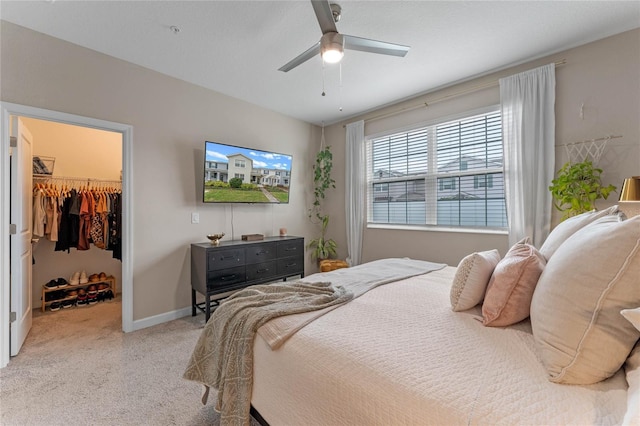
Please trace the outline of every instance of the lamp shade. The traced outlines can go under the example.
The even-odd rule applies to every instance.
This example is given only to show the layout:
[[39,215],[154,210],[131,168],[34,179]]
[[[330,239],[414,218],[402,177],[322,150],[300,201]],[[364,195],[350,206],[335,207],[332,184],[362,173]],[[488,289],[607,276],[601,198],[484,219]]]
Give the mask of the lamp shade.
[[619,201],[640,201],[640,176],[636,176],[625,179],[623,185],[620,195]]

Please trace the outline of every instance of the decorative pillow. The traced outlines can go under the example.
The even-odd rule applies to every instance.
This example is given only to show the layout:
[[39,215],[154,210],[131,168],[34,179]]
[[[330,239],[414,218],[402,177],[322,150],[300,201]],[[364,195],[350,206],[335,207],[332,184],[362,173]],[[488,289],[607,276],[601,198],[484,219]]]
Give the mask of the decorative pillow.
[[552,230],[541,247],[539,251],[545,258],[548,261],[561,244],[578,230],[600,218],[609,215],[614,215],[618,213],[618,206],[615,205],[606,209],[599,211],[594,210],[571,217],[560,223]]
[[[625,367],[626,379],[628,384],[627,399],[627,410],[622,424],[623,426],[636,425],[640,425],[640,340],[635,346],[625,363]],[[640,331],[640,307],[633,309],[626,309],[619,312]]]
[[[627,319],[636,329],[640,331],[640,307],[633,309],[624,309],[620,311],[621,315]],[[640,282],[638,283],[640,286]],[[640,276],[639,279],[640,280]]]
[[457,312],[470,309],[482,302],[490,278],[496,266],[500,260],[500,255],[498,251],[494,249],[489,251],[475,252],[462,259],[459,264],[451,287],[450,296],[452,310]]
[[549,261],[541,276],[534,294],[531,307],[531,321],[534,337],[544,365],[552,382],[572,384],[592,384],[610,377],[621,367],[639,337],[640,332],[620,315],[621,310],[640,306],[640,215],[626,221],[612,222],[604,217],[579,230],[560,246]]
[[627,409],[622,424],[623,426],[640,425],[640,343],[635,345],[635,347],[626,361],[625,366],[626,379],[628,384],[627,397]]
[[507,326],[523,320],[529,316],[531,300],[538,280],[545,266],[546,262],[544,258],[533,245],[529,244],[527,238],[515,244],[497,265],[489,282],[482,308],[483,322],[484,326]]

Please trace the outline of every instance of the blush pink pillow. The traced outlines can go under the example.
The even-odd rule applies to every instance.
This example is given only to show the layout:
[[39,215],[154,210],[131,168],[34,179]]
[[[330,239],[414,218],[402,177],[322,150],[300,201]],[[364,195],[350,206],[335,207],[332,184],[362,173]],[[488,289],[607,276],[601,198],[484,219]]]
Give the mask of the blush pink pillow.
[[483,322],[484,326],[507,326],[523,320],[529,316],[532,297],[539,278],[546,264],[546,260],[535,247],[523,240],[514,245],[497,265],[489,282],[482,307]]

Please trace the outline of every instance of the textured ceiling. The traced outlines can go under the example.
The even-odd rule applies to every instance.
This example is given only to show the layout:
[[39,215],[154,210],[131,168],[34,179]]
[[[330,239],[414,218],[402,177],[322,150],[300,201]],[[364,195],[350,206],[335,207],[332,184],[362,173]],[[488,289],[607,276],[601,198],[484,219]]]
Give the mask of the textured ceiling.
[[[11,1],[1,0],[0,8],[1,19],[83,46],[311,123],[329,124],[456,82],[635,28],[640,27],[640,1],[359,1],[337,0],[344,10],[337,26],[341,33],[412,46],[410,52],[402,58],[346,50],[342,65],[342,88],[338,65],[327,65],[324,70],[324,97],[322,63],[319,55],[287,73],[279,72],[278,68],[317,42],[322,35],[309,1]],[[180,28],[178,34],[171,31],[171,25]]]

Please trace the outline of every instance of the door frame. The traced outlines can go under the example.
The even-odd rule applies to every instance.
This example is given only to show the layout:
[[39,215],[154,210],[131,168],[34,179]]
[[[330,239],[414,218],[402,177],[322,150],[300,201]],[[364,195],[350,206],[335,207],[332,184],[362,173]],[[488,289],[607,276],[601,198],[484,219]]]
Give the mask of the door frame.
[[132,161],[133,147],[133,126],[87,117],[7,102],[0,102],[1,115],[0,130],[0,186],[1,192],[0,207],[0,319],[0,368],[6,367],[10,359],[10,277],[9,271],[10,263],[10,235],[9,231],[10,215],[10,154],[10,115],[21,116],[121,133],[123,142],[122,151],[122,227],[122,328],[124,332],[133,331],[133,201],[132,193],[133,185]]

